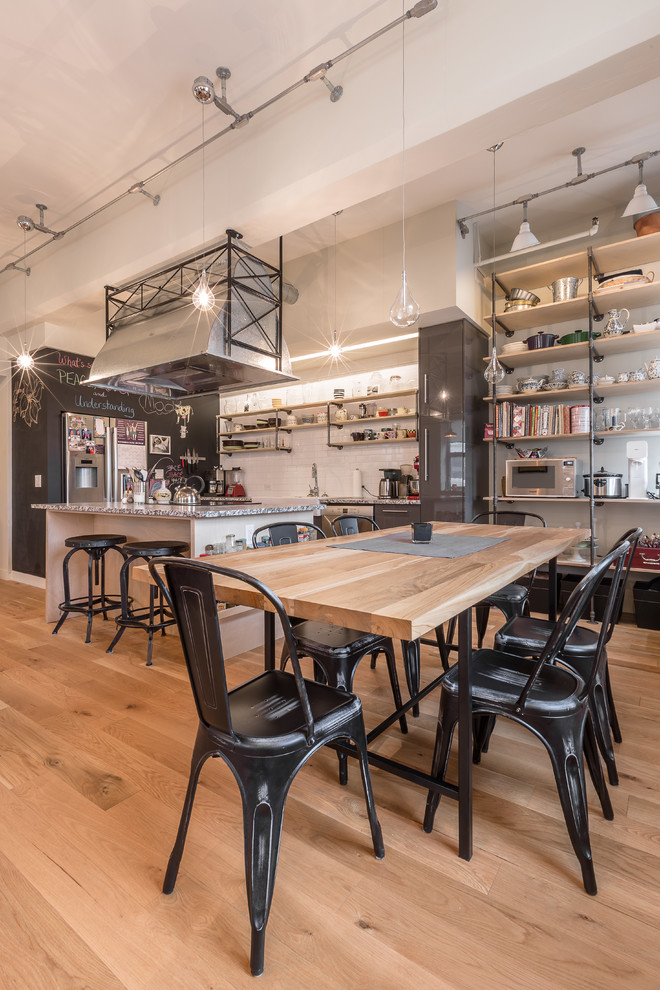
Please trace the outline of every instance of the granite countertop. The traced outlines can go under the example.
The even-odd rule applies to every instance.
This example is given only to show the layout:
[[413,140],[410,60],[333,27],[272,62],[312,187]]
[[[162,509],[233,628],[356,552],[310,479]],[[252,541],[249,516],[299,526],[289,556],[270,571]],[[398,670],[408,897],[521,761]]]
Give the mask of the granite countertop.
[[75,512],[100,514],[199,519],[223,517],[250,516],[264,515],[276,513],[294,513],[303,510],[313,509],[316,514],[320,514],[325,507],[325,503],[315,498],[260,498],[251,503],[229,506],[206,506],[202,503],[195,505],[152,504],[148,503],[144,504],[113,502],[79,503],[42,503],[32,504],[31,508],[60,512]]
[[345,496],[327,496],[323,495],[321,500],[327,505],[419,505],[419,499],[397,498],[380,498],[372,496],[363,497]]

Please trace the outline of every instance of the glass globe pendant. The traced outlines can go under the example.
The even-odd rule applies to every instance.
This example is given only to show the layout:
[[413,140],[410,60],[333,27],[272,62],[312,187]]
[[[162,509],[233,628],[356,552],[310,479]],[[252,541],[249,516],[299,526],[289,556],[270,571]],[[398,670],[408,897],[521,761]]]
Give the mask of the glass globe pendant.
[[493,346],[490,362],[484,372],[484,377],[490,386],[496,385],[504,379],[506,373],[505,370],[498,360],[495,346]]
[[200,311],[210,311],[215,304],[215,296],[208,282],[207,270],[203,269],[199,282],[192,296],[193,305]]
[[392,323],[398,327],[404,328],[413,325],[419,319],[420,311],[420,305],[414,297],[408,286],[406,269],[404,268],[402,272],[401,284],[399,292],[390,309],[390,319]]

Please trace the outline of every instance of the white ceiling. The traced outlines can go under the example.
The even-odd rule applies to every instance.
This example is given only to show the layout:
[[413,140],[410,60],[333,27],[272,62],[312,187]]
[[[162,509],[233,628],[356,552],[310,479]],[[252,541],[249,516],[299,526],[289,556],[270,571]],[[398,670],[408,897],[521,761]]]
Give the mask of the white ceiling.
[[[46,225],[58,230],[68,226],[198,144],[200,112],[189,90],[196,74],[214,77],[217,64],[230,64],[229,101],[243,113],[302,77],[310,69],[376,30],[401,13],[400,0],[377,0],[356,4],[354,0],[249,0],[114,0],[33,0],[5,7],[0,40],[0,268],[23,255],[23,236],[15,224],[19,213],[38,218],[35,203],[47,203]],[[584,171],[598,170],[660,145],[657,111],[660,101],[657,35],[646,44],[606,59],[587,75],[565,76],[565,89],[542,87],[499,109],[419,142],[411,134],[407,160],[407,211],[412,214],[455,198],[463,202],[468,213],[486,209],[492,204],[492,157],[483,149],[502,137],[506,142],[497,157],[497,200],[504,201],[568,180],[575,172],[571,149],[585,144]],[[316,204],[315,223],[303,222],[294,209],[288,211],[285,247],[287,258],[330,244],[334,233],[333,209],[346,206],[336,226],[340,240],[395,221],[400,215],[400,156],[382,155],[387,177],[378,187],[387,190],[372,198],[368,176],[360,172],[343,184],[341,205],[334,191]],[[530,204],[531,227],[545,239],[583,229],[597,213],[606,228],[623,233],[631,222],[618,218],[636,183],[636,169],[628,168]],[[482,78],[486,99],[489,72],[513,71],[517,56],[508,17],[517,0],[500,3],[496,28],[508,46],[494,44],[492,65],[472,61],[469,38],[461,39],[464,73]],[[521,220],[517,209],[498,214],[497,250],[506,250]],[[645,170],[650,193],[660,198],[660,155]],[[453,78],[438,99],[460,101],[460,79]],[[383,54],[382,40],[352,58],[376,60]],[[430,17],[444,18],[458,0],[442,0]],[[648,10],[647,0],[629,0],[630,19]],[[542,45],[542,20],[554,14],[539,2],[537,30]],[[44,241],[41,233],[27,235],[27,251]],[[219,131],[228,121],[218,112],[212,126]],[[493,10],[491,2],[475,0],[478,11]],[[580,40],[596,44],[601,28],[594,26],[594,37]],[[491,240],[488,222],[481,224],[482,235]],[[603,4],[583,0],[595,13]],[[259,116],[247,130],[258,128]]]

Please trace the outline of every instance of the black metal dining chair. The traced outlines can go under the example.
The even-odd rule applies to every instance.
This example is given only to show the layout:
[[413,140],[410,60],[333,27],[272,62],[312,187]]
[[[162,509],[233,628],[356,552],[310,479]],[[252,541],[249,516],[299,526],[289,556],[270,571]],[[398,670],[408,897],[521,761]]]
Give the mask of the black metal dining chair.
[[[519,582],[511,583],[486,598],[474,606],[475,620],[477,635],[477,648],[481,649],[487,629],[491,606],[496,607],[502,611],[506,618],[510,619],[529,611],[528,601],[531,588],[536,575],[536,569],[529,574],[525,584]],[[470,521],[474,524],[489,524],[512,526],[523,526],[530,520],[536,520],[545,528],[546,523],[543,517],[535,513],[513,510],[492,510],[477,514]],[[447,624],[447,633],[442,625],[436,629],[436,641],[444,670],[449,670],[450,651],[457,651],[458,647],[454,643],[456,628],[456,619],[452,618]],[[431,640],[422,640],[430,645]]]
[[268,524],[257,528],[252,535],[252,542],[253,548],[257,549],[268,546],[281,546],[301,542],[300,537],[306,530],[308,535],[313,533],[316,539],[325,539],[325,534],[321,528],[312,523],[296,521],[288,521]]
[[[590,845],[584,767],[585,759],[605,817],[612,820],[613,813],[599,758],[590,712],[589,697],[596,678],[602,675],[605,641],[629,544],[627,540],[615,548],[589,571],[572,593],[538,658],[533,660],[496,649],[476,650],[472,657],[472,707],[475,716],[504,716],[530,729],[544,744],[549,754],[568,832],[581,868],[584,887],[588,894],[595,894],[597,889]],[[586,680],[573,670],[556,663],[575,629],[583,610],[607,575],[611,566],[615,569],[605,604],[605,614]],[[458,673],[456,664],[443,679],[432,773],[440,781],[445,777],[455,725],[458,720]],[[431,833],[440,795],[429,790],[423,828]]]
[[371,516],[356,514],[343,514],[333,519],[330,524],[332,531],[335,536],[357,535],[359,532],[380,530],[380,527]]
[[[251,928],[250,969],[255,977],[263,972],[266,927],[273,893],[286,797],[296,773],[324,745],[350,740],[357,748],[375,857],[384,858],[384,845],[372,794],[361,702],[354,694],[303,678],[290,623],[279,598],[261,582],[242,572],[194,560],[171,557],[151,560],[149,570],[167,600],[177,623],[198,716],[198,725],[188,785],[177,834],[164,878],[163,893],[170,894],[174,889],[192,812],[196,788],[201,769],[209,757],[221,757],[231,769],[238,783],[243,805],[244,848],[247,894]],[[230,690],[226,671],[212,575],[219,574],[251,586],[279,617],[288,646],[293,673],[270,669]]]
[[[622,738],[612,692],[607,659],[606,646],[620,617],[634,551],[642,532],[641,528],[629,529],[614,545],[613,550],[625,543],[630,544],[630,550],[615,592],[614,606],[605,631],[605,641],[602,671],[595,676],[590,692],[589,700],[599,749],[606,765],[610,784],[618,785],[618,777],[612,739],[620,744]],[[520,656],[535,657],[540,655],[552,632],[554,624],[546,619],[527,616],[511,618],[495,635],[495,648]],[[583,679],[587,678],[599,640],[600,630],[579,625],[575,628],[558,657],[559,662],[576,670]],[[477,752],[486,752],[492,725],[482,727],[482,737],[477,742]]]
[[[379,635],[311,620],[293,619],[291,623],[299,657],[306,656],[314,661],[315,678],[347,691],[351,691],[357,666],[366,655],[371,654],[373,667],[374,657],[380,652],[385,653],[393,699],[397,709],[402,706],[394,649],[391,638]],[[253,534],[253,547],[264,545],[258,535],[268,529],[269,545],[280,546],[298,542],[299,530],[307,526],[316,532],[316,538],[325,539],[325,535],[320,528],[307,523],[291,522],[281,522],[258,528]],[[340,781],[345,784],[347,777],[347,757],[339,751]],[[280,662],[281,669],[285,670],[289,654],[286,638],[283,644]],[[406,718],[403,714],[399,720],[402,733],[408,732]]]
[[[331,530],[334,536],[339,536],[356,535],[361,532],[370,531],[380,531],[380,526],[374,521],[373,517],[359,514],[343,514],[330,521]],[[374,651],[371,657],[371,669],[375,669],[378,653],[380,651]]]

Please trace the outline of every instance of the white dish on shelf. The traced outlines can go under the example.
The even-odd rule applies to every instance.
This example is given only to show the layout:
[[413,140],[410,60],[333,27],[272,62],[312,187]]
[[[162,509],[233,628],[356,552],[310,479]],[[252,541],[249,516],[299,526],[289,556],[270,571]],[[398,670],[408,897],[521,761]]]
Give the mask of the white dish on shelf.
[[660,329],[660,321],[653,321],[642,324],[633,325],[632,328],[633,333],[644,333],[659,329]]

